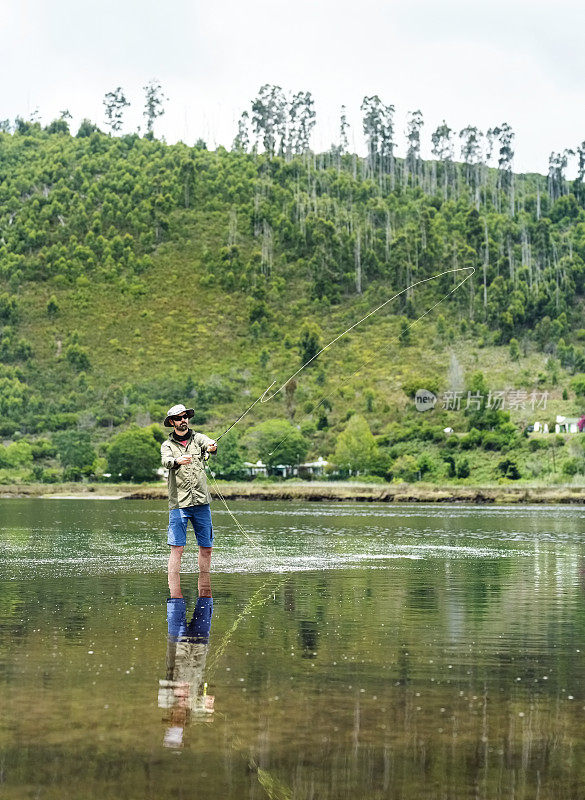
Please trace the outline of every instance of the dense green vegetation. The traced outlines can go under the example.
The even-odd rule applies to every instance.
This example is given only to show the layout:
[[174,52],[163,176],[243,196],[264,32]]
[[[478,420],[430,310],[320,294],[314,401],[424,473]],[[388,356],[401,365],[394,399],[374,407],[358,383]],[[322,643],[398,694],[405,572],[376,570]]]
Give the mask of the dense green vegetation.
[[[563,164],[552,163],[548,177],[511,172],[510,131],[502,126],[490,132],[500,151],[497,170],[479,162],[468,129],[466,162],[454,162],[448,128],[432,135],[437,161],[421,161],[415,117],[406,159],[397,159],[376,97],[364,99],[364,128],[370,150],[365,160],[347,152],[343,143],[320,155],[306,149],[313,118],[308,96],[297,97],[296,124],[284,139],[272,123],[269,90],[256,102],[253,123],[266,152],[251,149],[244,116],[232,151],[164,144],[151,135],[107,136],[86,120],[73,136],[64,118],[46,127],[19,119],[13,132],[0,132],[0,430],[0,481],[78,479],[110,472],[139,480],[150,473],[162,432],[158,424],[175,401],[196,406],[195,427],[219,436],[274,379],[277,387],[340,332],[409,284],[449,269],[475,267],[475,275],[412,328],[411,324],[454,289],[465,273],[449,274],[410,290],[320,356],[269,403],[257,404],[234,430],[220,472],[240,477],[244,458],[274,464],[324,455],[337,464],[340,475],[371,474],[379,479],[480,481],[566,478],[585,473],[585,453],[577,437],[523,437],[524,426],[538,418],[552,426],[556,414],[580,415],[585,391],[585,330],[581,314],[585,279],[585,194],[582,175],[571,184],[563,178]],[[508,410],[489,409],[490,392],[512,388],[526,395]],[[413,397],[419,387],[438,394],[437,408],[425,415],[415,411]],[[461,391],[460,409],[441,409],[444,392]],[[135,444],[142,454],[132,472],[128,450]],[[284,428],[288,437],[275,453],[274,443]],[[548,394],[545,409],[532,392]]]

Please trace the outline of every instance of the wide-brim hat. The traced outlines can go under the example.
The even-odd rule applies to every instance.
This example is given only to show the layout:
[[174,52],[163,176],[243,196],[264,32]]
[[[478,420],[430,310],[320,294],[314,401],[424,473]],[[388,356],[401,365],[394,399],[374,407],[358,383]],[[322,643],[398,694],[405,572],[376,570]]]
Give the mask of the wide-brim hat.
[[164,421],[164,427],[172,427],[170,420],[170,418],[178,415],[183,413],[187,413],[189,418],[194,417],[194,409],[190,409],[186,408],[183,404],[179,404],[172,407],[168,410],[167,415]]

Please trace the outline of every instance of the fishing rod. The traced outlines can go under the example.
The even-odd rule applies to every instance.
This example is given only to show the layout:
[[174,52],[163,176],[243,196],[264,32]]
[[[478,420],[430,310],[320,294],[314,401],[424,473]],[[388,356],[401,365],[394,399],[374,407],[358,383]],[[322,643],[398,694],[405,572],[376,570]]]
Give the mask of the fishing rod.
[[[244,418],[251,409],[262,399],[263,395],[261,395],[234,421],[230,427],[225,430],[220,436],[215,439],[216,443],[232,429],[240,420]],[[275,383],[273,382],[271,386]]]

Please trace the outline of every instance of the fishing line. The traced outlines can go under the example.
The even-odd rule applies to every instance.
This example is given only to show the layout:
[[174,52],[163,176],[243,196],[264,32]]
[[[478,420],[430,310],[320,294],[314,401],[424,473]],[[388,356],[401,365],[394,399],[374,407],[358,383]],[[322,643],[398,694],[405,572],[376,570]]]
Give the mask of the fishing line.
[[[322,353],[348,333],[402,294],[423,283],[439,278],[444,275],[461,271],[472,271],[465,278],[404,329],[400,334],[390,339],[386,346],[379,350],[373,358],[367,359],[359,365],[357,369],[344,378],[337,381],[331,391],[316,404],[313,409],[302,417],[302,421],[315,411],[341,387],[361,371],[365,367],[379,360],[380,354],[385,352],[409,330],[457,290],[467,280],[474,274],[476,268],[470,267],[451,269],[414,283],[394,295],[337,336],[310,359],[286,381],[282,384],[280,388],[265,400],[262,399],[266,393],[260,398],[261,402],[267,402],[278,394],[285,387],[288,382],[294,378]],[[277,452],[292,434],[288,433],[268,455],[272,455]],[[272,386],[277,382],[273,381]],[[265,391],[269,391],[270,387]]]
[[[445,271],[438,274],[411,284],[404,289],[394,295],[355,323],[350,326],[325,346],[305,363],[292,375],[269,397],[264,397],[276,382],[276,380],[268,387],[260,398],[260,402],[263,403],[270,401],[285,388],[286,384],[298,375],[311,363],[315,360],[324,352],[348,333],[404,293],[423,283],[439,278],[446,274],[454,272],[471,270],[471,275],[467,275],[461,282],[442,298],[421,315],[398,336],[389,343],[392,343],[398,340],[402,335],[454,292],[475,272],[475,268],[471,267],[465,267]],[[356,372],[371,361],[366,361],[360,366]],[[388,348],[387,346],[382,352]]]
[[277,579],[269,593],[263,596],[264,591],[272,579],[268,579],[262,585],[252,596],[248,601],[245,607],[235,619],[230,629],[227,631],[222,640],[214,651],[211,658],[207,660],[207,675],[212,670],[224,653],[234,633],[237,629],[243,619],[253,610],[259,608],[267,602],[284,583],[287,578]]
[[[224,719],[231,730],[231,748],[245,759],[248,771],[255,772],[260,785],[264,788],[272,800],[292,800],[292,793],[267,770],[259,767],[256,761],[252,756],[248,757],[243,753],[249,746],[249,742],[243,743],[239,736],[233,733],[233,725],[227,713],[216,710],[215,715]],[[254,594],[249,600],[246,606],[235,619],[231,627],[224,635],[218,646],[213,650],[211,658],[206,659],[206,673],[209,678],[214,677],[214,670],[227,649],[233,635],[241,623],[250,612],[258,609],[268,602],[271,596],[275,598],[276,592],[285,583],[286,577],[278,580],[267,595],[259,597],[265,590],[270,581],[266,581]],[[207,680],[204,684],[204,694],[206,694],[208,683]]]
[[220,436],[215,439],[216,442],[220,440],[224,436],[242,419],[246,416],[251,409],[263,398],[260,396],[231,424]]
[[[415,282],[395,294],[342,332],[309,359],[295,372],[275,391],[268,398],[266,395],[278,381],[274,380],[265,390],[215,441],[218,441],[249,413],[252,408],[259,402],[263,404],[270,401],[280,393],[292,379],[298,375],[324,352],[347,334],[401,295],[422,284],[439,278],[445,275],[462,271],[470,272],[467,276],[450,291],[441,298],[402,331],[398,336],[391,339],[388,345],[379,352],[384,352],[396,341],[440,304],[449,297],[475,273],[475,267],[463,267],[448,270]],[[316,408],[335,391],[340,384],[346,382],[365,366],[373,362],[376,358],[365,361],[347,378],[337,382],[332,392],[320,401]]]
[[[397,298],[418,286],[446,275],[463,271],[469,273],[461,281],[410,324],[399,334],[391,339],[386,346],[377,352],[376,356],[361,363],[358,368],[345,378],[336,382],[332,390],[320,400],[312,410],[303,416],[301,421],[311,414],[333,395],[338,388],[346,383],[366,366],[378,360],[381,353],[385,352],[408,331],[460,288],[477,271],[472,267],[463,267],[447,270],[415,282],[398,292],[340,333],[308,360],[295,372],[275,391],[268,398],[266,395],[278,381],[274,380],[254,402],[215,440],[217,442],[245,417],[258,402],[262,404],[268,402],[278,395],[287,385],[291,381],[334,344]],[[210,472],[216,490],[226,509],[239,529],[256,549],[258,547],[233,515],[218,487],[214,475]],[[272,455],[279,450],[291,434],[289,432],[268,455]]]
[[245,537],[251,543],[254,548],[260,550],[260,548],[252,539],[230,510],[225,499],[222,494],[215,479],[214,473],[209,470],[209,474],[213,482],[216,491],[219,497],[226,509],[228,513],[235,523],[237,528]]

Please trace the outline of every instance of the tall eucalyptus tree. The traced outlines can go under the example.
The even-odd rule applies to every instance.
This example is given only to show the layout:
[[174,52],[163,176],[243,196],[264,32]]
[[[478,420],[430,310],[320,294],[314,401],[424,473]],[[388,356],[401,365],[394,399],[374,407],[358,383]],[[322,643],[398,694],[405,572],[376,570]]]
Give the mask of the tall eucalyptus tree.
[[568,165],[569,157],[575,154],[573,150],[569,149],[559,152],[551,152],[549,157],[548,180],[548,189],[550,198],[553,202],[565,193],[565,171]]
[[147,134],[152,138],[154,124],[155,120],[165,113],[164,105],[164,101],[168,99],[164,94],[160,82],[154,79],[146,84],[143,88],[145,95],[145,105],[143,115],[146,120]]
[[574,188],[575,194],[581,203],[583,203],[585,199],[585,140],[578,145],[576,150],[577,162],[577,176],[574,183]]
[[465,165],[465,177],[467,184],[474,188],[478,181],[478,167],[481,163],[482,159],[482,142],[483,134],[477,127],[469,125],[459,132],[459,137],[461,141],[461,157]]
[[250,146],[249,125],[249,113],[245,109],[242,113],[238,122],[238,130],[233,142],[232,149],[236,151],[244,152],[248,152]]
[[107,125],[109,126],[112,133],[118,133],[122,127],[123,121],[124,109],[131,105],[125,96],[121,86],[119,86],[111,92],[106,93],[103,100],[103,104],[105,108],[105,114],[107,121]]
[[252,124],[259,143],[261,142],[267,154],[271,156],[284,148],[284,132],[286,125],[286,99],[281,87],[265,84],[260,89],[258,95],[252,103]]
[[447,198],[451,170],[450,167],[452,165],[454,154],[454,147],[452,139],[454,131],[446,123],[444,119],[442,122],[431,135],[432,147],[431,152],[442,165],[443,179],[443,188],[444,196]]
[[289,117],[287,151],[294,154],[302,154],[309,150],[310,137],[316,122],[316,113],[314,107],[314,101],[311,92],[297,92],[292,98],[288,107],[288,119]]
[[418,178],[420,173],[421,157],[420,159],[421,143],[421,130],[424,124],[422,112],[417,110],[409,113],[407,123],[406,135],[408,144],[405,162],[405,183],[407,183],[409,174],[413,176],[413,184]]
[[[487,133],[487,137],[489,145],[488,150],[490,158],[495,146],[497,149],[497,159],[498,173],[497,190],[508,190],[510,198],[510,204],[512,215],[514,211],[514,184],[512,166],[514,155],[513,145],[515,134],[509,123],[504,122],[500,125],[489,129]],[[496,204],[499,209],[499,197]]]
[[339,137],[339,148],[340,154],[346,154],[349,149],[349,139],[348,134],[350,126],[347,120],[346,109],[346,105],[341,105]]
[[394,168],[394,124],[393,119],[395,109],[393,105],[384,105],[378,95],[364,97],[361,105],[363,128],[368,148],[368,161],[372,172],[388,172],[393,176]]

